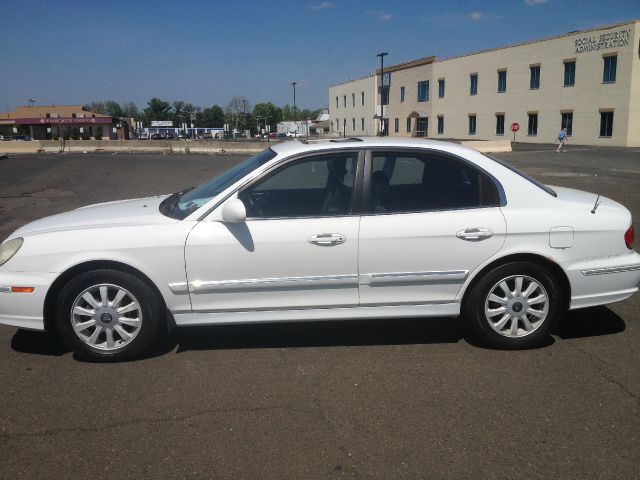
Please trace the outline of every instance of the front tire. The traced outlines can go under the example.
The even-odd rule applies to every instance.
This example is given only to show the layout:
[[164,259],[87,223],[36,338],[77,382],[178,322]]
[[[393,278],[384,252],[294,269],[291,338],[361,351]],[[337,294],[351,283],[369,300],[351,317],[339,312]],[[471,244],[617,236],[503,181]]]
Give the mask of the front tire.
[[80,357],[86,360],[97,362],[111,362],[127,360],[137,357],[147,349],[157,336],[160,329],[163,309],[161,300],[149,285],[132,274],[115,270],[93,270],[82,274],[74,278],[61,290],[56,303],[56,323],[58,332],[66,345]]
[[495,268],[486,274],[473,286],[463,305],[464,315],[477,337],[483,342],[493,347],[507,349],[524,349],[538,346],[547,341],[562,314],[563,304],[561,287],[552,273],[540,265],[522,262],[512,262]]

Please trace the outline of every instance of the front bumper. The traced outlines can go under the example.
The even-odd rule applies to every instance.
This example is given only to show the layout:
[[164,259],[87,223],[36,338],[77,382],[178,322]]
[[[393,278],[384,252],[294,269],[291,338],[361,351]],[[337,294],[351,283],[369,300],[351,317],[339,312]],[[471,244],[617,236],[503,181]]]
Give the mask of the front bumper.
[[[44,305],[46,294],[58,274],[53,273],[11,272],[0,269],[0,324],[8,325],[33,330],[44,330]],[[30,293],[11,293],[11,287],[33,287],[34,291]]]
[[571,285],[571,298],[570,309],[574,309],[606,304],[623,300],[629,298],[639,290],[640,284],[640,254],[632,251],[627,254],[612,257],[575,262],[568,265],[563,265]]

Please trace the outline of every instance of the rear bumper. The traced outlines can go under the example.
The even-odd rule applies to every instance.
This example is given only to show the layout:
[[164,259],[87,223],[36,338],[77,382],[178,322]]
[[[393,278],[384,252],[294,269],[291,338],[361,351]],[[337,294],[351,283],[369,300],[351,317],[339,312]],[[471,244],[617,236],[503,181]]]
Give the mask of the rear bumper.
[[570,309],[574,309],[606,304],[627,299],[639,290],[640,282],[640,254],[634,252],[613,257],[576,262],[563,266],[570,281],[572,294],[571,298]]
[[[34,273],[10,272],[0,269],[0,324],[8,325],[33,330],[44,330],[44,322],[43,315],[46,294],[57,275],[53,273]],[[11,287],[34,287],[34,291],[30,293],[11,293]]]

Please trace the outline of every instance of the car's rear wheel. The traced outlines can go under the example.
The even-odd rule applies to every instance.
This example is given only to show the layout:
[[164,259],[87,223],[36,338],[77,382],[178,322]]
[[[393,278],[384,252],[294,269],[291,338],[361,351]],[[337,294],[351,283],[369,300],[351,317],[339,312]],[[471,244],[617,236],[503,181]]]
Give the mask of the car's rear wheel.
[[80,275],[71,280],[61,291],[57,299],[56,308],[57,328],[64,342],[83,359],[102,362],[127,360],[138,356],[149,347],[159,332],[163,309],[161,300],[149,285],[135,276],[128,273],[114,270],[93,270]]
[[522,262],[514,262],[497,267],[486,274],[473,285],[465,300],[464,314],[478,338],[488,345],[499,348],[518,349],[535,347],[546,341],[557,323],[563,311],[563,303],[560,285],[552,273],[540,265]]

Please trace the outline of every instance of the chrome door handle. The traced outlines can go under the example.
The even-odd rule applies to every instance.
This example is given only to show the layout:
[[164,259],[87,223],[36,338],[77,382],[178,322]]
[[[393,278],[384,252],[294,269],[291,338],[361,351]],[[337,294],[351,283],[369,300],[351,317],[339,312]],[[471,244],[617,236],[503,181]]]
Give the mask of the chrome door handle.
[[487,239],[493,236],[493,231],[487,228],[468,228],[461,230],[456,233],[457,238],[468,241],[479,241]]
[[308,240],[309,243],[320,246],[330,246],[339,245],[345,243],[346,239],[345,235],[334,233],[324,233],[311,236]]

